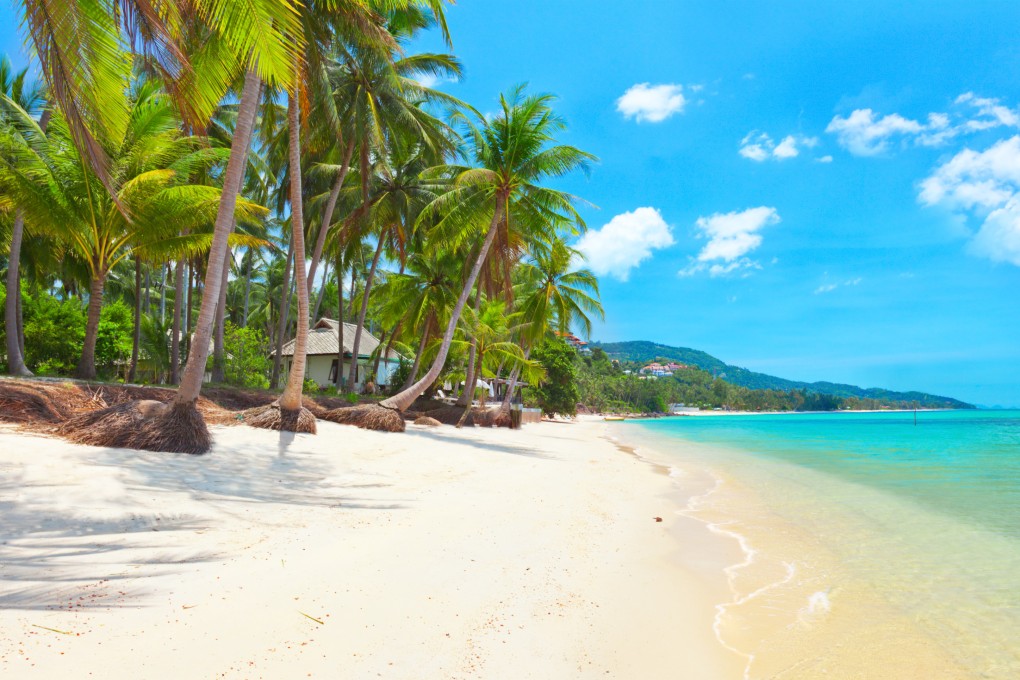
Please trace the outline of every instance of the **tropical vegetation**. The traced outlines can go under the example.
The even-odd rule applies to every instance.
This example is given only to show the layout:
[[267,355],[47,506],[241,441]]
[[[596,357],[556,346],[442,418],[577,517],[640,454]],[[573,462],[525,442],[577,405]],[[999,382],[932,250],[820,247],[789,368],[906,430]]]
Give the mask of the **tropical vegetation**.
[[[567,124],[556,112],[556,97],[520,85],[497,97],[496,113],[488,115],[427,83],[459,77],[463,67],[452,53],[422,53],[415,48],[423,31],[438,31],[452,49],[442,0],[348,0],[326,3],[291,0],[187,0],[57,3],[21,0],[25,32],[36,60],[32,70],[15,71],[7,58],[0,62],[0,265],[5,271],[2,368],[14,375],[52,375],[178,386],[172,402],[155,407],[124,403],[89,416],[88,431],[104,433],[106,444],[201,454],[211,441],[195,403],[206,383],[278,390],[276,402],[241,415],[249,426],[315,432],[315,417],[304,407],[303,394],[324,388],[305,374],[309,329],[322,316],[354,325],[353,362],[340,355],[330,391],[349,394],[357,385],[357,358],[370,330],[381,341],[373,357],[400,355],[399,379],[355,422],[350,408],[334,419],[368,426],[382,418],[392,423],[418,399],[459,383],[466,416],[481,379],[506,385],[497,409],[507,411],[518,384],[540,385],[557,373],[543,367],[544,346],[562,332],[590,333],[592,320],[602,316],[597,280],[570,245],[587,228],[578,209],[584,200],[555,187],[558,178],[592,169],[595,156],[558,141]],[[293,340],[293,358],[285,368],[280,348]]]

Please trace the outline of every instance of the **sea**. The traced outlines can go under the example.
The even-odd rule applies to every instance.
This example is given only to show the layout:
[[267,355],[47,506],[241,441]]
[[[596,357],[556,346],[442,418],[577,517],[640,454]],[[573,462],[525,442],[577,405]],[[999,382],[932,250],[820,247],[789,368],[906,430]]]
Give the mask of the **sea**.
[[[1020,411],[964,410],[954,411],[809,413],[683,417],[629,421],[611,426],[611,436],[636,448],[639,455],[667,466],[676,483],[678,514],[697,521],[721,540],[740,548],[736,558],[721,567],[731,594],[718,604],[713,627],[721,645],[746,660],[745,678],[1020,678]],[[694,568],[698,556],[681,552]]]

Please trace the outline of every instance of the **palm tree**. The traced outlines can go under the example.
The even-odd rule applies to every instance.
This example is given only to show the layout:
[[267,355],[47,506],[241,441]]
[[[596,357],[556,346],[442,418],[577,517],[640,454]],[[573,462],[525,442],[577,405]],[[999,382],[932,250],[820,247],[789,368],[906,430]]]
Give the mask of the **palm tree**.
[[[33,375],[24,363],[19,312],[21,299],[19,268],[25,223],[23,212],[15,207],[13,221],[11,225],[11,242],[6,283],[5,316],[8,371],[11,375],[28,376]],[[8,57],[4,54],[0,59],[0,127],[10,127],[9,134],[18,134],[18,121],[24,121],[39,112],[44,102],[41,89],[29,86],[26,81],[27,68],[15,73]],[[40,126],[45,126],[45,122],[40,122]]]
[[[91,379],[96,377],[94,353],[106,277],[114,266],[137,251],[197,251],[204,245],[198,234],[191,238],[179,236],[180,230],[197,231],[203,223],[209,223],[221,193],[214,187],[186,183],[187,178],[200,168],[216,161],[221,155],[217,149],[202,149],[193,138],[181,136],[174,111],[154,81],[139,85],[131,98],[130,118],[124,139],[112,150],[109,183],[115,192],[112,196],[104,191],[72,143],[71,131],[62,115],[54,116],[45,135],[37,125],[23,137],[9,138],[0,155],[10,181],[10,186],[29,223],[61,238],[87,267],[89,282],[88,320],[82,354],[77,371],[78,378]],[[245,217],[253,220],[258,210],[257,205],[244,204]],[[133,218],[129,221],[117,206],[126,207]]]
[[[403,412],[440,375],[463,309],[496,238],[502,232],[504,240],[509,240],[509,231],[514,223],[508,216],[508,207],[519,205],[522,210],[536,213],[567,215],[580,230],[585,224],[576,210],[574,196],[540,185],[547,178],[561,176],[578,169],[587,170],[596,157],[574,147],[555,144],[554,134],[564,129],[565,123],[551,111],[552,95],[526,95],[522,85],[500,98],[500,113],[491,119],[468,125],[468,138],[475,166],[445,166],[437,171],[451,179],[451,189],[431,203],[419,219],[438,219],[429,239],[433,244],[468,245],[475,252],[473,266],[464,283],[447,325],[439,351],[428,372],[409,388],[382,402],[383,407]],[[488,228],[480,232],[479,223],[488,214]]]
[[193,128],[205,122],[218,104],[232,77],[250,67],[255,80],[290,82],[292,56],[299,53],[302,46],[295,0],[124,0],[117,2],[53,2],[49,0],[20,0],[27,29],[52,96],[64,115],[71,139],[113,198],[114,194],[107,150],[121,141],[130,122],[130,108],[122,98],[131,78],[131,51],[161,57],[146,61],[168,86],[182,114]]
[[443,327],[456,301],[454,293],[462,267],[462,260],[453,253],[444,252],[435,257],[429,257],[420,252],[410,255],[403,273],[395,272],[388,274],[379,291],[383,303],[380,310],[381,322],[390,327],[403,326],[412,338],[418,338],[417,350],[402,390],[415,383],[426,348],[437,331]]
[[[527,322],[527,332],[521,334],[520,342],[525,349],[525,355],[529,358],[532,347],[552,330],[565,335],[573,327],[579,327],[586,337],[591,335],[591,315],[604,319],[604,310],[598,297],[598,280],[588,268],[574,269],[574,263],[581,258],[580,253],[568,245],[564,239],[556,237],[549,243],[534,244],[531,261],[524,261],[517,267],[519,309],[522,316]],[[520,374],[516,369],[511,372],[500,411],[508,410]]]
[[478,378],[483,375],[487,377],[495,375],[500,366],[509,366],[515,371],[526,369],[534,375],[536,368],[526,359],[522,350],[511,338],[524,329],[519,325],[520,313],[507,314],[504,303],[499,300],[486,300],[480,306],[477,312],[470,308],[466,309],[462,321],[464,334],[470,338],[475,350],[473,359],[476,365],[465,385],[465,392],[468,396],[466,407],[457,424],[458,429],[463,426],[472,409]]

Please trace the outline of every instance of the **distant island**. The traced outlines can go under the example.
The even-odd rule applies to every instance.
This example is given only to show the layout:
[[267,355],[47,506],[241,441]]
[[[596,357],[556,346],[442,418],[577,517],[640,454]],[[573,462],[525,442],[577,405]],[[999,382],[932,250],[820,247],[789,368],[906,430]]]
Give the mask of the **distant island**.
[[703,351],[643,341],[629,341],[610,343],[592,343],[583,347],[577,378],[579,390],[578,403],[593,411],[609,411],[666,412],[672,404],[682,403],[693,407],[757,411],[817,411],[905,409],[974,409],[973,405],[954,398],[915,391],[904,392],[822,381],[810,383],[790,380],[730,365]]

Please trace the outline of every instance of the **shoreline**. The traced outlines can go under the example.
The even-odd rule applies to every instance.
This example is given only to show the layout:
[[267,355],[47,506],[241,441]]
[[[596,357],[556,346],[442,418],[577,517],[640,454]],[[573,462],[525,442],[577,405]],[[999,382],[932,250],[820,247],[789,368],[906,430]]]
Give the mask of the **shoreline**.
[[711,565],[720,544],[698,521],[678,515],[674,479],[617,449],[600,423],[533,424],[521,431],[409,427],[405,435],[383,434],[321,422],[319,435],[289,435],[243,427],[215,427],[211,454],[194,457],[76,446],[60,440],[0,428],[0,505],[0,672],[6,677],[159,677],[169,668],[186,677],[335,677],[339,667],[353,677],[680,677],[711,680],[741,676],[742,660],[717,644],[711,624],[725,581]]
[[[877,588],[853,557],[833,550],[824,537],[833,536],[853,547],[866,534],[894,546],[895,536],[875,533],[875,528],[841,508],[850,508],[846,484],[829,485],[835,479],[815,470],[793,477],[794,464],[768,461],[762,465],[740,450],[682,439],[668,439],[613,427],[613,433],[656,465],[672,465],[678,477],[706,470],[717,480],[713,487],[689,503],[682,513],[699,520],[717,535],[740,546],[743,558],[724,567],[733,596],[718,607],[714,627],[719,642],[748,660],[743,678],[773,677],[812,678],[826,674],[893,679],[934,677],[959,679],[976,677],[962,660],[970,651],[945,646],[947,641],[917,623],[912,604],[890,599],[889,585]],[[923,522],[905,502],[889,506],[889,516],[910,516],[912,522]],[[867,507],[886,507],[891,499],[880,491],[866,491],[873,500]],[[898,559],[908,566],[911,548],[904,548]],[[937,533],[953,535],[955,528],[948,525]],[[840,499],[834,503],[824,495],[831,490]],[[852,496],[857,500],[860,489],[854,488]],[[826,489],[822,492],[807,493],[808,489]]]

